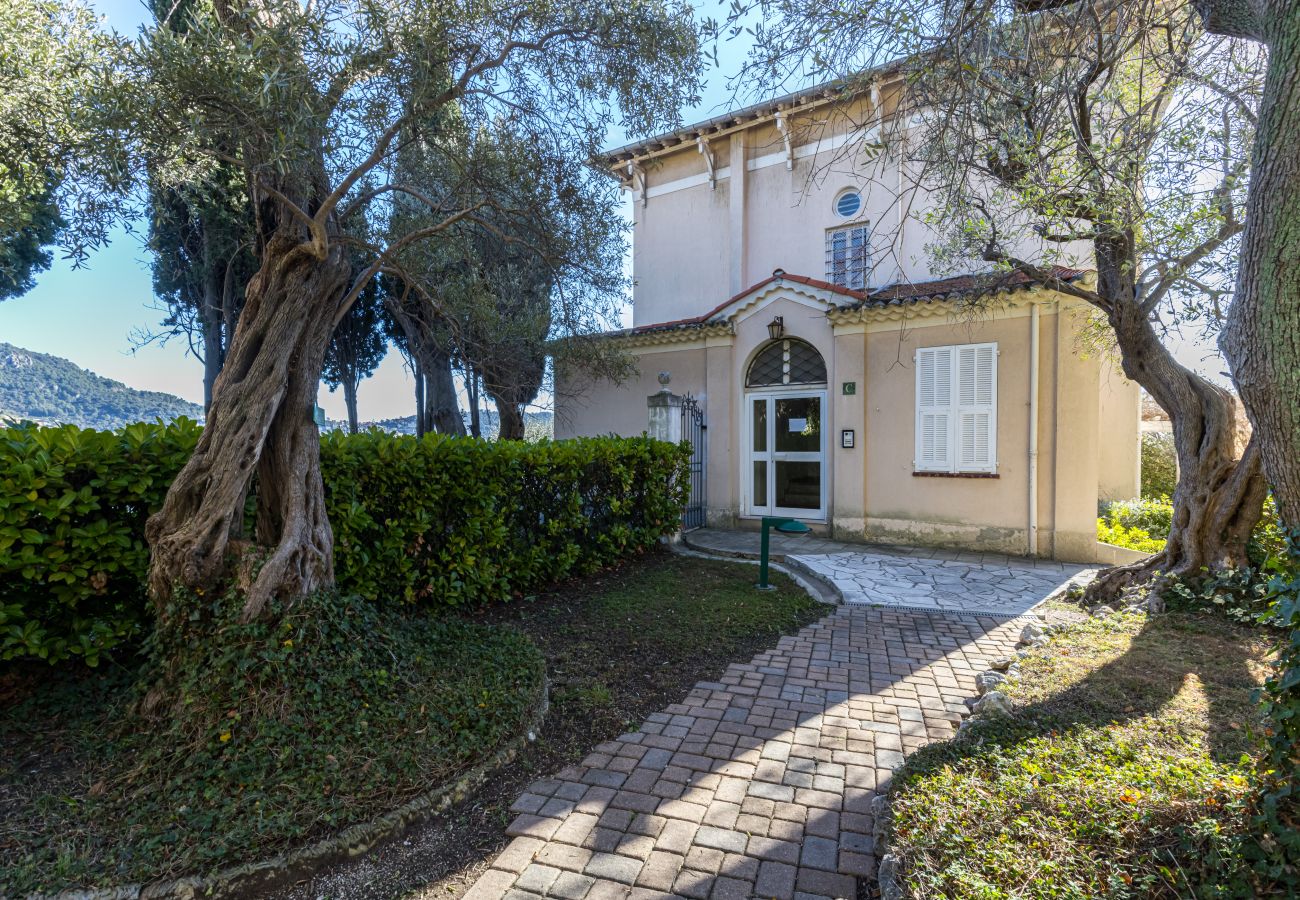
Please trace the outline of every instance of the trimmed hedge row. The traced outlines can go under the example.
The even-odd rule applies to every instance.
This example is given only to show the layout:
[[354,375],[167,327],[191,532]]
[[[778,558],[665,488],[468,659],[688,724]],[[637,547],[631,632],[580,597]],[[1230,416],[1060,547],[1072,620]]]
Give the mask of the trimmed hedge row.
[[531,444],[428,436],[422,440],[373,432],[352,437],[335,432],[322,440],[322,463],[336,545],[336,572],[340,588],[376,600],[403,600],[436,605],[498,599],[573,575],[586,574],[630,551],[644,548],[676,530],[685,498],[688,449],[643,438],[590,438]]
[[[355,436],[332,434],[322,439],[322,461],[340,590],[380,602],[411,602],[434,606],[497,600],[570,576],[590,572],[675,530],[684,498],[687,449],[644,438],[594,438],[552,443],[494,443],[436,436],[419,439],[374,432]],[[94,665],[101,653],[140,634],[150,613],[143,586],[149,559],[143,526],[196,444],[201,428],[189,420],[167,424],[135,424],[117,432],[23,426],[0,430],[0,659],[35,657],[54,662],[77,656]]]

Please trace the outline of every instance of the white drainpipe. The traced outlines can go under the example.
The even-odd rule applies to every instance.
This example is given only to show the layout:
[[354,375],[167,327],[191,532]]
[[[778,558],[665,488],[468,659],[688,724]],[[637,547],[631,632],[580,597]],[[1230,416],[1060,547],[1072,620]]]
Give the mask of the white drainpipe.
[[1029,419],[1028,464],[1028,555],[1035,557],[1038,553],[1038,502],[1037,498],[1038,478],[1038,393],[1040,358],[1039,342],[1040,320],[1040,305],[1034,301],[1031,306],[1030,320]]

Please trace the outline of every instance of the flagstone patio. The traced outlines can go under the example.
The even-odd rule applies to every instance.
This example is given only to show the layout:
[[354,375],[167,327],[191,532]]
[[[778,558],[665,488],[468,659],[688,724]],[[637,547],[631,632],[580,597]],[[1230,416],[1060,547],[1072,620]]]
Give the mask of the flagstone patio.
[[[809,535],[795,536],[773,533],[770,537],[770,557],[831,585],[844,603],[899,608],[944,610],[949,612],[1012,616],[1023,614],[1071,582],[1086,579],[1094,568],[1042,559],[940,549],[842,543]],[[758,558],[760,537],[756,532],[713,529],[702,529],[684,534],[685,546],[700,552],[744,558]]]

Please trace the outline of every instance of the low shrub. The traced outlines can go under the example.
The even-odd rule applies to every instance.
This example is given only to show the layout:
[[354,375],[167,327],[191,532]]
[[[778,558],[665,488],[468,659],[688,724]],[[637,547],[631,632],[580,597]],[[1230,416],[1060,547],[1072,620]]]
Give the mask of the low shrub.
[[182,418],[168,425],[135,424],[113,433],[66,426],[50,428],[27,425],[0,430],[0,659],[35,657],[53,662],[77,656],[94,666],[101,654],[139,635],[146,611],[142,585],[149,558],[143,530],[148,516],[160,506],[168,487],[193,450],[199,434],[198,424]]
[[1172,505],[1167,496],[1153,499],[1137,499],[1126,501],[1116,501],[1106,504],[1103,509],[1103,515],[1097,519],[1097,538],[1100,542],[1152,554],[1164,550],[1172,519]]
[[1159,432],[1144,432],[1141,436],[1141,495],[1145,498],[1156,498],[1172,496],[1177,480],[1177,463],[1172,434]]
[[[335,533],[335,564],[339,590],[378,602],[417,602],[430,606],[497,600],[594,569],[647,546],[676,528],[684,497],[686,449],[645,438],[597,438],[530,444],[429,436],[422,439],[374,432],[353,436],[333,433],[321,441],[328,515]],[[93,666],[104,652],[141,636],[150,613],[143,586],[149,560],[143,527],[194,447],[201,429],[193,422],[180,420],[168,425],[137,424],[116,433],[25,425],[0,431],[0,658],[82,659]]]
[[1145,497],[1122,501],[1114,501],[1105,505],[1102,516],[1114,526],[1144,531],[1154,538],[1162,541],[1166,539],[1171,528],[1173,511],[1172,502],[1167,494],[1156,497]]
[[103,679],[84,669],[55,672],[23,701],[0,713],[0,755],[23,776],[6,782],[6,838],[0,846],[0,897],[208,873],[233,862],[258,860],[392,810],[472,766],[527,728],[543,693],[544,658],[520,631],[469,624],[450,616],[438,619],[331,593],[272,607],[268,621],[239,623],[242,598],[232,595],[183,598],[183,616],[211,616],[218,639],[193,641],[191,629],[160,626],[148,640],[149,658],[175,661],[176,680],[158,721],[142,721],[131,712],[133,680],[149,684],[150,670],[118,679],[119,667],[109,666]]
[[1162,538],[1154,538],[1146,531],[1139,528],[1129,528],[1117,523],[1112,523],[1103,517],[1097,521],[1097,538],[1099,542],[1130,549],[1149,554],[1161,552],[1165,548],[1166,540]]
[[682,449],[648,439],[592,438],[532,444],[517,442],[492,443],[434,435],[420,439],[373,432],[359,436],[328,435],[322,444],[322,463],[336,545],[336,572],[340,588],[376,600],[400,600],[437,606],[496,600],[604,566],[628,552],[646,548],[677,528],[686,483],[680,472],[687,458]]

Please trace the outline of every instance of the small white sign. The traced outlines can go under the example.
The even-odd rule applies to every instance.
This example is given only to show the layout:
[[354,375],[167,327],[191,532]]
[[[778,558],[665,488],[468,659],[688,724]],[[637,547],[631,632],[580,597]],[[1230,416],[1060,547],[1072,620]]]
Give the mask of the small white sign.
[[801,433],[807,429],[807,418],[791,418],[788,420],[789,424],[789,431],[792,433]]

